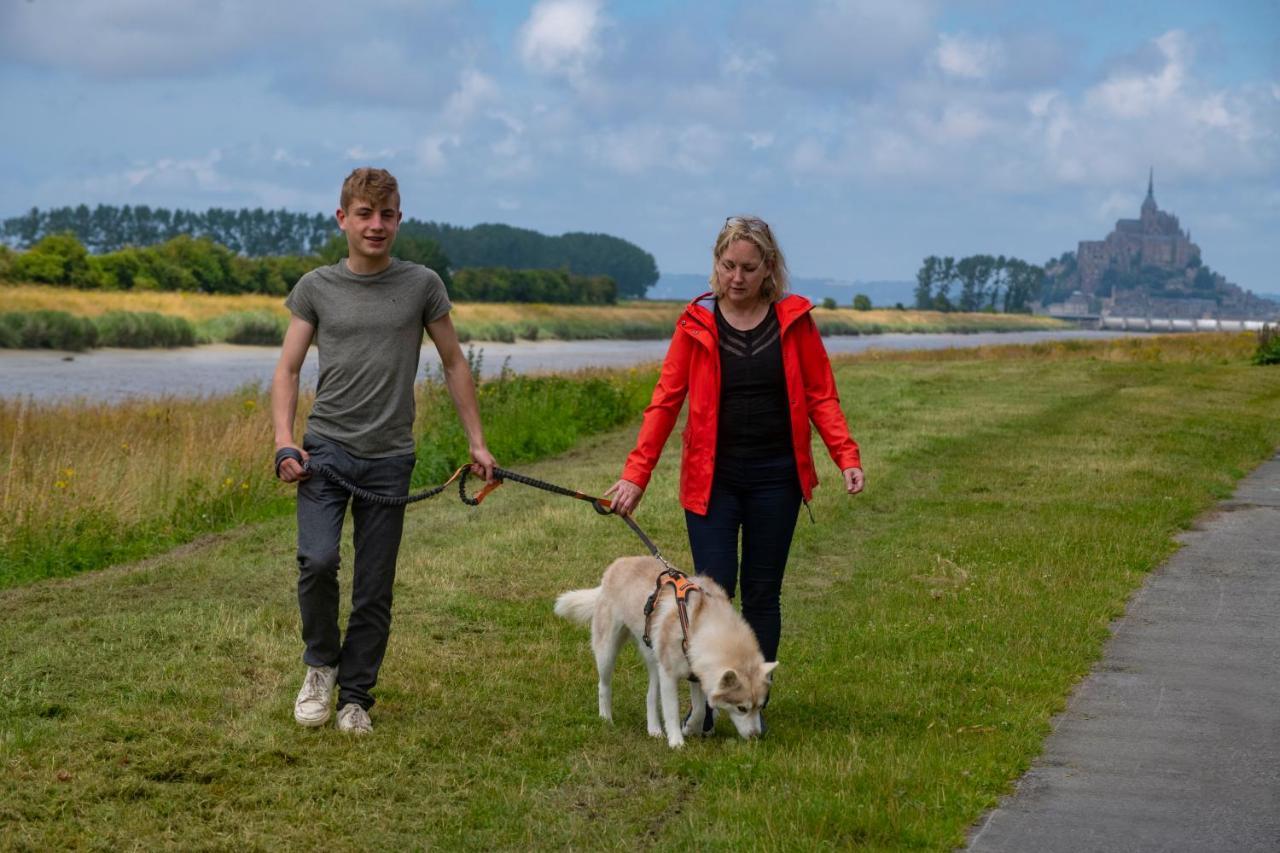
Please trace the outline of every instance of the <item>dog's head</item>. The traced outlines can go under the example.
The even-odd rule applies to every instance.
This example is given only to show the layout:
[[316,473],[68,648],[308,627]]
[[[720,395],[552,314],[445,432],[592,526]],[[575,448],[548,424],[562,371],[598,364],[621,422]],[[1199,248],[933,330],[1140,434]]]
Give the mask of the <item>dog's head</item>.
[[723,671],[716,684],[711,688],[707,698],[712,706],[728,714],[739,734],[745,738],[757,737],[761,732],[761,710],[767,702],[773,673],[777,665],[776,661],[751,666],[742,670],[728,669]]

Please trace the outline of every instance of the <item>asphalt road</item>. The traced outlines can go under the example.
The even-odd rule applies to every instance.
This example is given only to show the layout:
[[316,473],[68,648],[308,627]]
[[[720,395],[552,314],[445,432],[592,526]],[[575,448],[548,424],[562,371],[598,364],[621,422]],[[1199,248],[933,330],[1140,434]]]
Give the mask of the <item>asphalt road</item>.
[[1184,547],[1150,577],[1115,625],[1101,662],[1080,685],[1046,743],[1045,750],[1011,795],[971,830],[968,851],[1072,851],[1280,851],[1280,458],[1279,454],[1241,482],[1235,493],[1181,537]]

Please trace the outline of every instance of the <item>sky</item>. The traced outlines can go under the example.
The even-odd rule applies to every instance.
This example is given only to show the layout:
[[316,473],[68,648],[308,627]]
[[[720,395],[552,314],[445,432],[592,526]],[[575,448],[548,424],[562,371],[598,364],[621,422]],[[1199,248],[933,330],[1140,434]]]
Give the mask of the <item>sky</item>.
[[771,222],[795,276],[867,281],[912,279],[925,255],[1005,254],[1040,263],[1108,233],[1117,219],[1137,217],[1152,167],[1159,207],[1178,215],[1211,267],[1254,292],[1280,293],[1280,0],[1128,1],[714,0],[681,3],[668,0],[384,0],[372,3],[284,0],[0,0],[0,151],[0,216],[81,203],[185,208],[262,207],[326,213],[335,209],[341,180],[356,166],[381,165],[399,177],[405,216],[464,225],[496,221],[549,233],[604,231],[638,243],[669,273],[709,272],[711,245],[726,215],[752,213]]

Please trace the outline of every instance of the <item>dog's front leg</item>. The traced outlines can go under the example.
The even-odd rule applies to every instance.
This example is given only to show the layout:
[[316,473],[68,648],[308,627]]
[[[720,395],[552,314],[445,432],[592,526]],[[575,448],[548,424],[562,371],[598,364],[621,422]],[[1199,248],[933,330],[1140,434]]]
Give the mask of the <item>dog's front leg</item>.
[[678,682],[674,676],[664,668],[659,667],[659,681],[663,720],[669,746],[673,748],[680,748],[685,744],[679,714],[679,691]]
[[706,711],[706,698],[699,682],[691,680],[689,689],[691,704],[691,711],[688,719],[683,728],[683,732],[686,736],[703,733],[703,729]]

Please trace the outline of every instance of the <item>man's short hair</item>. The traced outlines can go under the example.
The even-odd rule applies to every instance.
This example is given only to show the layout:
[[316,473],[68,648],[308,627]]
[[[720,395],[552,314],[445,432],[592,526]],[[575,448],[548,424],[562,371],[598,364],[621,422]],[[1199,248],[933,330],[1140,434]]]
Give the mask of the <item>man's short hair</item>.
[[395,177],[385,170],[371,167],[363,167],[353,170],[343,183],[340,199],[340,207],[346,211],[354,200],[364,200],[376,205],[395,195],[398,202],[398,183]]

